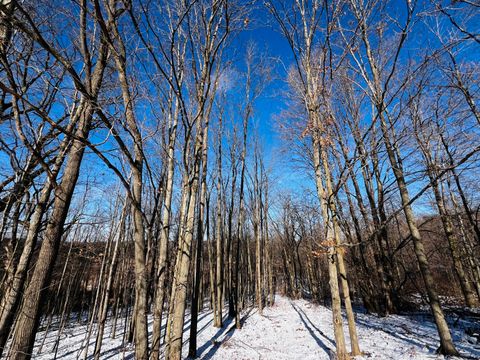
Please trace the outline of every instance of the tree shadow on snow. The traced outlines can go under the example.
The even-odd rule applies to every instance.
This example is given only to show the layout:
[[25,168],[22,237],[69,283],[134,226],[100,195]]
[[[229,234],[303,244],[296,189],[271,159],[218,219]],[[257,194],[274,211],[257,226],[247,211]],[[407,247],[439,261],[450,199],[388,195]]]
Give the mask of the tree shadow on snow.
[[[220,327],[213,337],[197,349],[197,358],[201,358],[207,360],[212,359],[214,355],[218,350],[221,345],[222,345],[223,341],[216,341],[224,335],[224,341],[228,335],[229,339],[236,330],[235,321],[234,323],[235,318],[227,317],[223,324],[222,329]],[[251,315],[252,309],[250,309],[240,320],[242,326],[246,319]],[[203,356],[201,355],[210,347],[209,351]]]
[[[201,322],[204,318],[214,313],[212,312],[214,311],[209,311],[198,315],[197,324]],[[183,333],[186,334],[190,329],[191,325],[191,321],[189,318],[185,323]],[[204,326],[199,330],[198,329],[197,334],[201,332],[206,326]],[[207,324],[211,323],[213,320],[212,318]]]
[[[408,325],[402,321],[397,321],[390,324],[386,323],[377,323],[370,320],[358,317],[355,322],[362,327],[385,333],[397,339],[399,339],[419,348],[427,348],[433,354],[438,348],[440,341],[437,335],[435,324],[433,320],[433,315],[429,314],[401,314],[402,320],[408,321]],[[451,324],[451,319],[447,317],[450,327],[452,337],[457,348],[461,354],[461,357],[468,359],[480,359],[480,349],[472,344],[466,343],[462,341],[464,332],[460,329],[455,329]]]
[[[421,348],[424,347],[430,348],[434,351],[435,343],[436,339],[428,337],[430,336],[423,333],[421,334],[415,333],[415,329],[408,329],[408,331],[402,326],[394,326],[387,324],[375,324],[370,321],[359,318],[355,319],[357,324],[363,327],[377,331],[383,332],[390,335],[395,338],[399,339],[406,342],[410,344]],[[416,328],[417,332],[421,330],[424,324],[421,324]]]
[[[333,340],[328,337],[328,336],[315,326],[302,309],[297,306],[292,302],[291,304],[293,308],[297,313],[299,315],[300,319],[310,334],[321,348],[329,355],[335,348],[335,344]],[[316,332],[328,341],[334,348],[331,348],[325,344],[325,342],[320,339],[316,333]]]

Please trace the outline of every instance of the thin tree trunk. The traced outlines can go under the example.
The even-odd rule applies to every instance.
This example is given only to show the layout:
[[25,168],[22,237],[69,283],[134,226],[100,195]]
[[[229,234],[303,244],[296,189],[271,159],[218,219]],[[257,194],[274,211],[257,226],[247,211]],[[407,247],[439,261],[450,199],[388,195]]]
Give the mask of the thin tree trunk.
[[439,335],[441,344],[440,351],[446,355],[459,355],[453,343],[452,337],[442,309],[440,303],[438,295],[435,289],[434,281],[426,255],[421,235],[418,229],[413,211],[410,202],[410,198],[403,171],[403,165],[396,149],[392,146],[390,136],[381,104],[378,112],[384,141],[386,145],[388,156],[394,173],[401,198],[403,208],[409,230],[413,241],[414,249],[427,292],[431,309],[433,314]]
[[132,178],[131,193],[131,206],[133,226],[134,255],[135,267],[135,296],[134,317],[135,355],[137,360],[147,360],[149,355],[148,352],[148,340],[147,317],[148,305],[146,256],[145,229],[142,207],[143,177],[144,156],[143,149],[143,140],[136,120],[134,109],[134,103],[131,94],[129,81],[127,76],[126,53],[124,41],[119,32],[116,16],[111,12],[116,8],[115,0],[110,0],[106,8],[108,14],[109,24],[109,29],[104,22],[101,30],[107,31],[112,33],[113,37],[110,41],[110,45],[115,63],[119,82],[123,100],[126,124],[133,138],[133,148],[134,156],[131,165]]
[[449,246],[450,251],[453,261],[455,272],[459,281],[463,296],[468,307],[473,307],[476,305],[476,301],[474,293],[471,287],[464,269],[458,247],[458,242],[453,230],[453,225],[445,207],[445,200],[440,187],[435,171],[435,164],[428,143],[423,144],[422,138],[421,140],[417,134],[417,140],[419,143],[427,164],[427,172],[434,195],[437,207],[442,223],[443,227]]
[[103,297],[103,300],[100,308],[95,346],[94,355],[94,359],[96,360],[100,359],[101,348],[103,339],[104,329],[107,317],[108,311],[108,307],[113,281],[115,271],[117,267],[117,260],[119,245],[123,240],[124,235],[125,231],[125,221],[127,213],[127,205],[126,202],[122,211],[120,222],[118,227],[119,231],[118,236],[113,235],[117,238],[116,239],[112,255],[110,261],[106,285]]
[[202,277],[202,271],[201,267],[202,261],[202,248],[204,233],[204,221],[207,196],[207,168],[208,154],[207,150],[208,140],[208,132],[205,132],[202,147],[202,177],[199,192],[199,205],[197,225],[195,261],[194,286],[192,296],[189,347],[189,357],[196,358],[197,346],[197,335],[198,315],[199,293],[200,284]]
[[315,179],[316,183],[317,193],[321,206],[322,216],[324,220],[326,231],[325,247],[327,248],[327,257],[329,277],[329,283],[332,300],[332,317],[334,332],[336,351],[336,356],[338,360],[342,360],[347,359],[347,355],[341,311],[341,302],[338,282],[337,261],[337,246],[333,231],[332,221],[328,213],[328,198],[323,185],[321,166],[320,145],[318,139],[314,139],[314,144],[313,148],[314,152]]
[[451,187],[450,181],[447,178],[447,183],[448,189],[454,210],[462,236],[462,238],[467,254],[466,254],[471,271],[473,275],[474,283],[478,298],[480,299],[480,264],[477,258],[474,253],[474,245],[471,239],[468,234],[467,234],[462,216],[459,211],[459,206],[455,196]]
[[[222,229],[223,225],[222,208],[222,145],[222,138],[218,139],[217,160],[217,196],[215,229],[216,249],[216,299],[217,303],[214,322],[214,326],[220,328],[223,326],[223,298],[224,268],[223,259],[224,255],[223,250],[223,233]],[[219,125],[221,130],[221,119],[219,119],[220,123]]]
[[167,159],[167,166],[165,196],[163,206],[162,221],[162,225],[159,242],[160,246],[157,263],[157,284],[153,318],[153,324],[152,355],[152,360],[159,360],[159,355],[161,332],[161,325],[165,299],[166,289],[166,270],[168,251],[168,243],[170,231],[171,212],[171,208],[173,192],[174,170],[175,166],[175,148],[178,119],[178,98],[175,101],[175,108],[173,116],[173,121],[170,130]]
[[[186,210],[186,219],[180,233],[177,257],[174,273],[174,278],[172,288],[172,293],[170,300],[172,305],[168,315],[166,341],[166,358],[170,360],[176,360],[181,358],[184,317],[186,305],[188,279],[189,275],[193,235],[194,234],[195,212],[199,184],[200,168],[202,164],[203,150],[203,142],[208,140],[208,116],[204,119],[198,118],[197,129],[193,153],[193,162],[191,171],[187,183],[188,187],[184,187],[184,196],[188,191],[188,198]],[[205,125],[201,124],[204,120]]]
[[170,327],[167,331],[166,346],[166,358],[170,360],[179,360],[181,357],[184,317],[185,312],[190,265],[195,216],[195,205],[197,198],[200,160],[198,155],[201,151],[201,140],[197,140],[195,152],[195,163],[190,185],[189,205],[186,220],[179,243],[179,248],[178,259],[174,272],[174,276],[176,280],[172,289],[171,303],[174,303],[173,311],[169,312],[168,319]]
[[254,195],[253,214],[253,227],[255,242],[255,298],[259,314],[262,315],[263,311],[263,293],[262,270],[262,239],[261,216],[261,192],[259,174],[259,158],[258,149],[256,146],[254,158],[254,187],[253,191]]
[[359,347],[354,315],[350,297],[350,292],[343,255],[343,250],[340,237],[340,227],[338,223],[338,216],[336,206],[334,201],[335,195],[333,191],[330,169],[326,152],[322,151],[321,158],[322,156],[323,167],[325,172],[326,194],[328,197],[327,203],[332,217],[333,228],[337,250],[338,270],[341,280],[344,302],[347,316],[351,346],[351,352],[353,356],[357,356],[361,354],[360,348]]

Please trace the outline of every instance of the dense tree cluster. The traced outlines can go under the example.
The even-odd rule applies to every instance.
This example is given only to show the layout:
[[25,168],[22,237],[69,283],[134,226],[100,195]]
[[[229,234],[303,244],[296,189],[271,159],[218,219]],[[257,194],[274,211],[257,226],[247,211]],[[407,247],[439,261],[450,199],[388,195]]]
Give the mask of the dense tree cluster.
[[[59,332],[52,350],[41,340],[40,352],[52,351],[56,358],[61,332],[72,321],[86,323],[88,330],[78,356],[100,358],[104,338],[123,336],[124,343],[135,343],[135,359],[181,359],[186,310],[191,309],[189,356],[196,357],[197,318],[205,305],[213,308],[215,327],[222,327],[226,310],[239,329],[246,307],[262,308],[274,304],[275,292],[325,303],[332,308],[337,359],[344,360],[363,351],[357,339],[353,302],[361,302],[367,311],[385,316],[409,309],[418,294],[429,305],[438,331],[441,354],[457,355],[444,312],[442,296],[450,296],[466,307],[478,307],[480,296],[480,238],[478,184],[480,114],[479,103],[480,6],[477,1],[380,0],[274,0],[263,3],[229,0],[158,1],[130,0],[26,1],[0,0],[0,355],[10,359],[31,359],[38,329]],[[264,53],[257,44],[241,42],[244,33],[272,27],[287,47],[287,54]],[[263,125],[271,120],[282,140],[285,162],[268,160]],[[274,119],[260,119],[258,108],[274,88],[282,88],[281,105]],[[283,188],[280,181],[287,171],[305,180],[302,189]],[[123,325],[124,333],[104,333],[107,318]],[[351,349],[347,349],[343,328],[342,305],[345,310]],[[86,345],[96,336],[93,355]]]

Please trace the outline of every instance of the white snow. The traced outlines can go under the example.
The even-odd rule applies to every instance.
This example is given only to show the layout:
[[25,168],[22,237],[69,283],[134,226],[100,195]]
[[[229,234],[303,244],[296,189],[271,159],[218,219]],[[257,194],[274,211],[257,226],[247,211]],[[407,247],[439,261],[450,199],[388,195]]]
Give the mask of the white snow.
[[[329,359],[334,346],[331,319],[331,312],[328,308],[310,303],[304,300],[291,300],[277,295],[275,306],[264,309],[263,316],[259,315],[255,307],[243,313],[243,326],[241,330],[235,329],[234,322],[226,318],[222,329],[213,328],[213,316],[211,311],[205,311],[199,315],[198,352],[199,358],[223,360],[236,359],[270,359],[274,360],[289,359]],[[360,346],[365,355],[359,358],[376,359],[444,359],[434,353],[439,343],[434,324],[430,320],[426,320],[421,317],[391,316],[382,319],[373,315],[357,314],[357,324]],[[69,360],[79,358],[83,359],[81,347],[85,337],[86,326],[73,325],[64,329],[58,348],[57,359]],[[106,324],[101,359],[134,359],[132,345],[122,346],[123,319],[117,323],[117,337],[111,340],[112,323]],[[462,354],[474,358],[480,358],[480,344],[476,344],[476,339],[467,336],[462,329],[451,327],[455,343]],[[36,354],[34,358],[40,360],[53,359],[52,349],[57,335],[57,330],[51,330],[47,337],[41,354]],[[189,322],[187,318],[184,339],[184,356],[188,349]],[[89,355],[93,352],[95,340],[95,330],[90,338]],[[44,335],[41,331],[36,338],[35,353],[38,353],[38,347]],[[348,330],[345,320],[344,329],[348,344]]]

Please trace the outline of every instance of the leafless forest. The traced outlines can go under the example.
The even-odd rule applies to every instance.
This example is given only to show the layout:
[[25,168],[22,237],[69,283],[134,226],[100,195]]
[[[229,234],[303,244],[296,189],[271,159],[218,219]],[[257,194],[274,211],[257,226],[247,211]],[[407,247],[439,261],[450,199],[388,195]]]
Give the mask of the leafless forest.
[[[343,360],[368,351],[357,338],[356,308],[384,317],[428,306],[438,333],[438,352],[447,355],[459,355],[446,318],[446,307],[453,306],[467,314],[480,304],[480,204],[479,189],[480,111],[479,107],[480,3],[476,0],[264,0],[0,0],[0,358],[33,359],[35,338],[40,329],[57,333],[57,344],[35,350],[56,356],[61,330],[75,322],[88,325],[84,341],[96,344],[80,356],[100,360],[105,339],[112,336],[134,346],[135,359],[181,359],[183,346],[193,359],[197,352],[197,319],[204,308],[213,309],[215,327],[222,328],[225,311],[239,329],[244,313],[253,306],[260,313],[275,302],[275,294],[306,299],[332,308],[330,328],[334,327],[335,358]],[[254,40],[274,33],[281,52]],[[123,332],[105,332],[106,321],[123,324]],[[265,103],[277,104],[265,119]],[[192,318],[184,336],[186,313]]]

